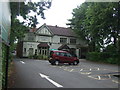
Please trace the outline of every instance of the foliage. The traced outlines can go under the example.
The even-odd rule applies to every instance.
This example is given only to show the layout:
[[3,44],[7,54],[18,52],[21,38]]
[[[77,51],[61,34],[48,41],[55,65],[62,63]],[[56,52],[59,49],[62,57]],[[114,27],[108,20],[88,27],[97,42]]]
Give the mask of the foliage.
[[38,55],[38,58],[36,59],[48,60],[48,56],[44,55]]
[[95,51],[99,52],[101,48],[105,48],[105,45],[112,43],[114,44],[115,48],[116,51],[120,51],[120,49],[118,43],[120,43],[120,28],[118,24],[119,22],[119,9],[120,3],[104,2],[105,3],[90,2],[86,2],[84,3],[78,7],[74,9],[73,10],[73,15],[72,19],[69,19],[70,23],[68,24],[78,36],[81,39],[85,41],[86,41],[89,46],[90,51]]
[[116,49],[114,45],[112,44],[108,45],[104,50],[104,52],[109,52],[116,53]]
[[119,64],[120,66],[120,60],[119,62],[120,57],[118,53],[113,53],[115,54],[108,52],[89,52],[87,55],[87,60],[95,61],[100,62],[108,63],[115,64]]
[[33,59],[33,55],[29,55],[28,57],[29,59]]
[[31,55],[29,56],[28,57],[28,58],[33,59],[37,59],[44,60],[48,60],[48,56],[44,55]]
[[[51,6],[51,2],[47,1],[43,1],[39,2],[10,2],[11,16],[11,27],[10,42],[10,51],[13,51],[14,49],[15,43],[14,43],[17,39],[18,41],[21,40],[22,37],[24,37],[24,33],[28,31],[30,27],[31,28],[35,28],[38,23],[37,18],[36,16],[39,15],[41,16],[41,18],[45,19],[44,12],[45,10],[50,8]],[[21,22],[20,24],[20,22],[17,18],[17,16],[20,16],[24,18],[25,21],[26,19],[26,22]],[[32,16],[29,15],[30,12],[34,12],[36,14]]]
[[6,70],[6,58],[7,48],[6,50],[7,46],[3,43],[2,44],[2,74],[1,72],[2,78],[2,86],[4,89],[5,85],[5,80],[6,76],[5,78]]

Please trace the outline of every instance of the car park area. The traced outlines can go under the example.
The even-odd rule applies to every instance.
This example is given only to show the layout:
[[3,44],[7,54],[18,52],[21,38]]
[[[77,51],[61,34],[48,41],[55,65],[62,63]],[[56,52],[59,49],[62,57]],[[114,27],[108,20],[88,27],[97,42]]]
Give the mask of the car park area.
[[15,71],[16,69],[14,76],[15,78],[13,82],[14,82],[13,88],[118,88],[119,84],[120,84],[119,77],[114,76],[119,74],[118,66],[109,64],[104,64],[92,62],[85,60],[79,59],[80,63],[77,65],[71,65],[64,63],[65,64],[56,65],[52,65],[46,60],[45,60],[27,59],[15,59],[14,61]]

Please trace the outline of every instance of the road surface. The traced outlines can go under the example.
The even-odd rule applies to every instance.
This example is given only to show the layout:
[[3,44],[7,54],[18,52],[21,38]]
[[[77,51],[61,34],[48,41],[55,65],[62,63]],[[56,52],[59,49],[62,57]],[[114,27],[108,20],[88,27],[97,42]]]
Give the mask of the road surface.
[[14,82],[14,86],[11,88],[118,88],[119,83],[120,83],[117,77],[114,76],[115,73],[118,73],[118,66],[107,64],[102,64],[88,61],[84,60],[81,59],[79,65],[75,66],[74,65],[62,64],[58,66],[52,65],[46,60],[41,60],[23,59],[16,59],[14,60],[15,68],[16,72],[14,76],[15,78]]

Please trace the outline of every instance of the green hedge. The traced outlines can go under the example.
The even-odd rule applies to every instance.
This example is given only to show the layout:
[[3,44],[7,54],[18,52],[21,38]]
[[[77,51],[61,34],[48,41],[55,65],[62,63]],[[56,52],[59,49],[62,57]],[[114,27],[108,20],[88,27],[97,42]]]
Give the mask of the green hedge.
[[103,52],[89,52],[87,55],[87,60],[95,61],[100,62],[108,63],[115,64],[119,64],[120,66],[120,57],[119,53]]
[[34,59],[39,59],[44,60],[48,60],[48,56],[44,55],[31,55],[27,58]]
[[2,76],[2,88],[5,88],[5,80],[6,76],[5,78],[6,70],[6,57],[7,47],[3,42],[2,45],[2,74],[1,72]]

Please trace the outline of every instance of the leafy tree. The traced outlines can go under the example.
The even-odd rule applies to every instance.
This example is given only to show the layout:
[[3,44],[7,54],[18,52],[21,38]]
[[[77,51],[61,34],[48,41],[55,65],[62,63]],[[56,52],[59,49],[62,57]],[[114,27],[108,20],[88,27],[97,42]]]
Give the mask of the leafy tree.
[[[21,39],[24,35],[24,33],[28,31],[29,28],[35,28],[38,23],[37,18],[36,16],[39,15],[41,16],[41,18],[45,19],[44,12],[44,10],[49,9],[51,6],[51,2],[47,1],[44,1],[40,2],[27,2],[29,3],[25,2],[10,2],[11,16],[11,28],[10,43],[12,49],[13,46],[15,41]],[[20,22],[17,18],[17,16],[22,16],[28,23],[29,24],[24,24],[27,22],[24,22],[20,23]],[[34,16],[30,16],[29,14],[30,12],[34,12],[35,14]]]
[[[119,19],[118,21],[119,13],[118,7],[120,4],[118,3],[114,3],[110,2],[102,3],[85,2],[80,6],[73,10],[73,15],[72,19],[68,20],[71,22],[68,25],[77,33],[79,37],[87,42],[91,50],[89,51],[100,51],[100,48],[104,48],[104,45],[107,44],[114,43],[114,45],[116,48],[117,51],[118,44],[119,42],[120,28],[118,28],[119,24],[118,26]],[[113,40],[111,39],[112,37],[113,39]]]

